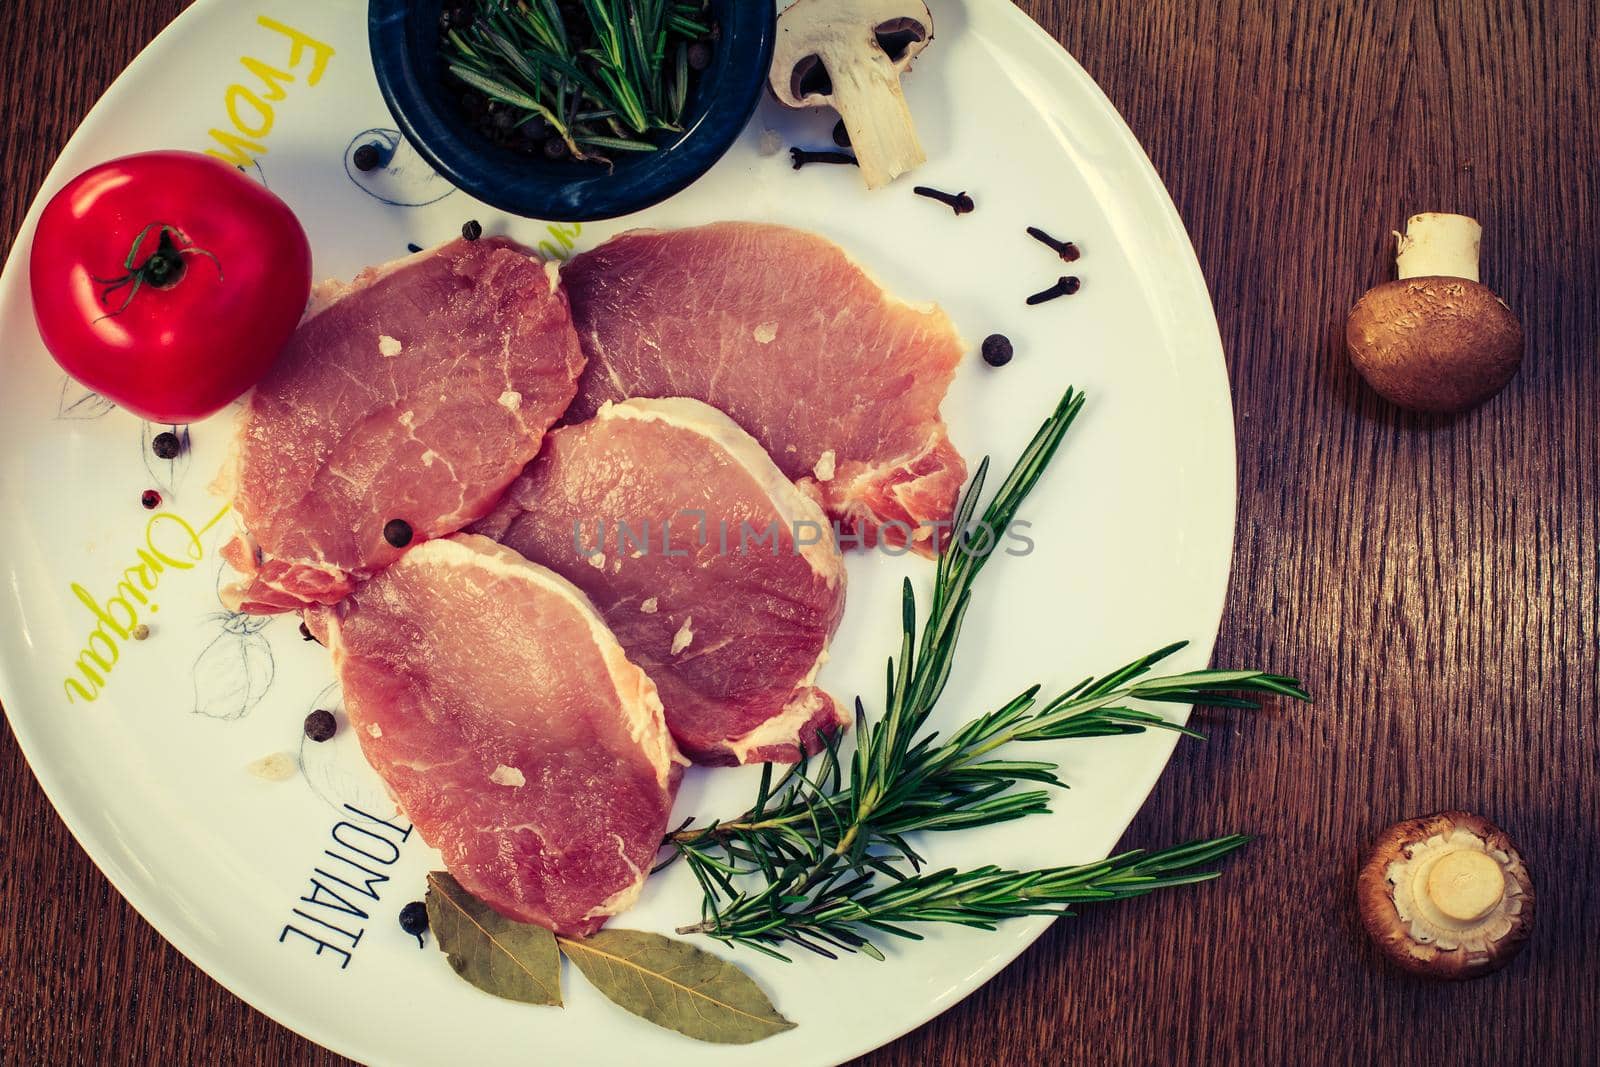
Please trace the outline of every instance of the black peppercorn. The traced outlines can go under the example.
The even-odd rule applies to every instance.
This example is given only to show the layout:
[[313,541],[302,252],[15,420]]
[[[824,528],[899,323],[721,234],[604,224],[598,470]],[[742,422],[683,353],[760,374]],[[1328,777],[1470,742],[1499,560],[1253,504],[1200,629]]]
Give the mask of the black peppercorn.
[[476,241],[482,236],[483,230],[481,223],[478,220],[474,219],[466,222],[462,228],[462,237],[468,241]]
[[170,431],[165,431],[155,435],[151,442],[151,451],[160,459],[173,459],[183,451],[183,444],[178,435]]
[[358,147],[353,154],[352,160],[358,171],[369,172],[377,168],[382,163],[382,154],[378,146],[372,143],[367,143]]
[[419,937],[429,929],[429,920],[425,903],[421,901],[413,901],[406,904],[399,913],[399,922],[402,929],[408,934]]
[[333,737],[337,730],[337,722],[332,713],[324,709],[317,709],[308,714],[304,722],[304,732],[306,737],[313,742],[322,743]]
[[526,142],[542,142],[553,132],[547,120],[543,116],[535,115],[517,127],[516,133],[519,138]]
[[413,530],[405,520],[395,519],[387,522],[383,530],[383,536],[387,543],[396,548],[402,548],[408,545],[413,539]]
[[414,254],[422,252],[423,250],[421,246],[414,243],[408,243],[407,248],[410,253]]
[[1004,366],[1012,359],[1014,352],[1013,345],[1007,337],[1001,334],[991,334],[982,342],[982,355],[985,362],[994,367]]
[[144,508],[148,510],[153,510],[161,505],[162,499],[160,493],[152,489],[146,489],[141,496],[141,503]]
[[687,50],[687,63],[691,70],[698,71],[703,71],[709,67],[713,57],[713,53],[710,45],[702,41],[698,41],[691,44]]

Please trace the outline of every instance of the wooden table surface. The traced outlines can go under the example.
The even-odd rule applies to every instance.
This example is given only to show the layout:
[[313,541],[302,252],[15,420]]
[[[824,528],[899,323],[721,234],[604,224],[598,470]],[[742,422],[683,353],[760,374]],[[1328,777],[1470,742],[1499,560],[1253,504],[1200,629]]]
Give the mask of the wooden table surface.
[[[1600,693],[1596,632],[1600,603],[1600,18],[1592,0],[1045,0],[1025,5],[1096,77],[1151,154],[1188,225],[1213,292],[1229,361],[1238,420],[1240,495],[1233,584],[1216,660],[1298,672],[1319,699],[1315,709],[1211,719],[1209,742],[1184,744],[1126,839],[1131,846],[1247,828],[1263,836],[1220,881],[1063,920],[999,978],[941,1018],[871,1058],[879,1064],[1250,1062],[1595,1062],[1600,1055]],[[122,901],[74,843],[28,772],[9,731],[0,731],[0,1063],[325,1064],[340,1061],[245,1006],[174,951]],[[1389,274],[1390,230],[1421,209],[1473,213],[1485,226],[1484,276],[1522,316],[1529,354],[1519,379],[1484,409],[1452,420],[1401,415],[1369,395],[1342,356],[1342,320],[1354,298]],[[1500,822],[1524,847],[1538,886],[1538,926],[1526,954],[1499,976],[1460,985],[1428,984],[1387,971],[1361,936],[1350,892],[1360,849],[1388,822],[1448,807],[1467,807]],[[0,230],[8,247],[44,174],[83,113],[184,0],[4,0],[0,21],[11,73],[0,85],[7,125],[0,162]]]

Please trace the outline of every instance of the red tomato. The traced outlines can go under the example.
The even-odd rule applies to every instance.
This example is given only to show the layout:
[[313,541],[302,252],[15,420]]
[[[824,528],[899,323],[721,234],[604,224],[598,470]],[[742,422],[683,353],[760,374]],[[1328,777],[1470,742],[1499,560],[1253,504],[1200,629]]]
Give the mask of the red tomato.
[[261,185],[219,160],[196,153],[166,151],[129,156],[97,166],[71,181],[44,208],[31,247],[30,277],[35,317],[43,340],[58,363],[83,385],[142,417],[159,423],[186,423],[215,413],[250,387],[266,372],[304,313],[311,285],[311,252],[304,231],[288,206]]

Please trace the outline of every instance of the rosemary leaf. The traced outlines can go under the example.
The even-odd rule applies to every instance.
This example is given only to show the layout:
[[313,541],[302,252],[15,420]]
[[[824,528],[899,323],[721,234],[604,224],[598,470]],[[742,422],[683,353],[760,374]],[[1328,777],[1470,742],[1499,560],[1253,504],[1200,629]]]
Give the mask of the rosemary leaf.
[[525,8],[526,16],[530,23],[536,23],[542,31],[541,38],[551,50],[563,57],[570,56],[571,46],[563,18],[555,0],[536,0],[538,8]]
[[656,145],[643,141],[597,135],[579,135],[575,139],[579,145],[622,151],[641,152],[653,152],[659,150]]
[[688,90],[688,45],[680,42],[676,50],[674,64],[674,75],[669,102],[669,112],[671,124],[675,127],[681,123],[687,100]]
[[493,79],[458,64],[449,66],[451,73],[464,82],[493,99],[530,111],[548,113],[538,101],[504,82]]

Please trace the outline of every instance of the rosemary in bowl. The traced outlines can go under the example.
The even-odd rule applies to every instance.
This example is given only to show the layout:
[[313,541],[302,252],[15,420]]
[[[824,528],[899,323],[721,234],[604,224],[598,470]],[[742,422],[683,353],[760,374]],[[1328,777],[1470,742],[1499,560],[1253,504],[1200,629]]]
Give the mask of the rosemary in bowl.
[[447,78],[454,83],[469,125],[493,143],[552,161],[568,159],[610,164],[619,153],[656,152],[658,137],[680,133],[694,79],[710,63],[716,33],[704,0],[475,0],[447,5],[440,18],[441,51]]

